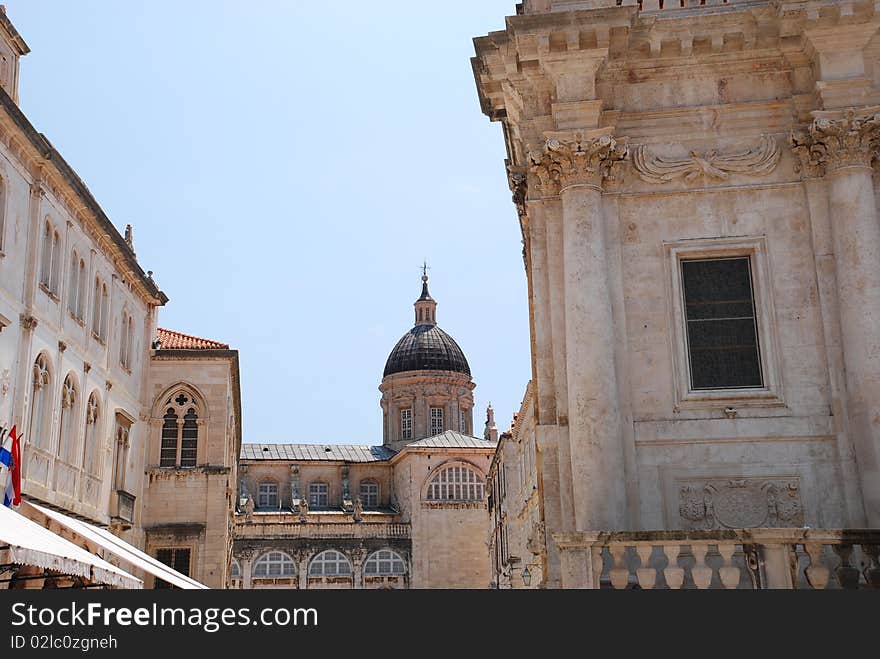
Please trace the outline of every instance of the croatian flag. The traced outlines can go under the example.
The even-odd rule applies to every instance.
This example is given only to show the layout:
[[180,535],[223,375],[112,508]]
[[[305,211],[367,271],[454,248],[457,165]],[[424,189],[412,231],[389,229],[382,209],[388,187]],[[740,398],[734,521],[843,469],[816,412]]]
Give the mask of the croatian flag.
[[0,483],[3,487],[3,505],[7,507],[19,506],[21,502],[21,487],[20,483],[21,477],[20,442],[14,425],[0,447]]

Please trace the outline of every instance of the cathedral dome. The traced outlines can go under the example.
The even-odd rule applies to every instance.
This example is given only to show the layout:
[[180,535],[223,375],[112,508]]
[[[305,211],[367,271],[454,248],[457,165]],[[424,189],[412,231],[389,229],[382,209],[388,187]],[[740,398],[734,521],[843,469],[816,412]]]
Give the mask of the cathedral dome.
[[470,368],[462,350],[451,336],[435,325],[420,324],[414,327],[400,339],[390,354],[385,367],[384,376],[409,371],[426,370],[451,371],[471,375]]
[[427,282],[428,278],[426,272],[422,278],[423,284],[421,297],[415,302],[415,326],[400,339],[392,351],[386,363],[384,376],[411,371],[428,370],[456,372],[471,375],[470,368],[463,352],[453,338],[436,325],[436,301],[429,295]]

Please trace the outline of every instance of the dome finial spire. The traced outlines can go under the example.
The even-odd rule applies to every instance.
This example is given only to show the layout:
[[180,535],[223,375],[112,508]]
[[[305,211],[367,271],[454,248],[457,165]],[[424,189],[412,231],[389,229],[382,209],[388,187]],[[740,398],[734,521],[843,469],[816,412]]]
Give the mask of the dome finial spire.
[[415,325],[436,325],[436,309],[437,303],[430,295],[428,288],[428,276],[427,272],[430,268],[425,260],[422,267],[422,290],[420,298],[415,302]]

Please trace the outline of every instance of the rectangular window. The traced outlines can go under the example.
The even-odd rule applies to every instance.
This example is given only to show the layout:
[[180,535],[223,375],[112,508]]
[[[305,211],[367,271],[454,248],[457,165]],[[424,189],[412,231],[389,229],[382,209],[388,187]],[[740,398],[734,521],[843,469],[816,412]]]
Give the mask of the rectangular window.
[[691,388],[695,390],[728,389],[762,387],[763,383],[751,270],[751,258],[746,256],[728,258],[681,260],[681,271]]
[[313,483],[309,485],[309,505],[310,509],[325,509],[329,507],[328,484],[326,483]]
[[371,481],[366,481],[360,483],[360,497],[362,506],[366,509],[374,509],[378,507],[379,503],[379,488],[378,483]]
[[412,428],[412,408],[401,409],[401,439],[412,439],[413,435]]
[[[190,548],[169,548],[158,550],[156,556],[158,560],[178,572],[189,577],[190,567]],[[174,589],[175,587],[162,579],[156,578],[154,586],[155,589]]]
[[444,423],[444,409],[441,407],[430,407],[430,432],[431,436],[438,435],[444,432],[445,428]]
[[258,497],[257,506],[262,509],[278,509],[279,505],[278,496],[278,486],[274,483],[260,483],[258,486]]

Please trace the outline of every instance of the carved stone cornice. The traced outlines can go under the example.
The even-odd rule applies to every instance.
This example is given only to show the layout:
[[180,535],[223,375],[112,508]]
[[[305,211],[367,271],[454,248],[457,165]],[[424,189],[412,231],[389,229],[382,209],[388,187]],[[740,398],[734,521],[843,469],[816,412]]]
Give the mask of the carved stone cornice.
[[580,133],[575,133],[565,137],[555,137],[548,139],[542,151],[531,155],[532,164],[531,171],[539,182],[546,196],[551,196],[561,190],[574,185],[592,185],[600,188],[604,180],[613,178],[613,166],[627,157],[628,151],[626,144],[618,143],[612,135],[591,136]]
[[820,176],[839,168],[851,166],[870,167],[880,145],[880,113],[863,116],[857,116],[854,110],[849,110],[844,117],[838,119],[818,118],[805,130],[792,133],[791,142],[792,148],[799,161],[801,173],[807,176]]
[[743,174],[753,176],[758,176],[770,173],[777,165],[781,156],[781,151],[776,140],[771,135],[763,135],[757,145],[745,150],[727,153],[717,150],[711,150],[703,152],[691,151],[689,156],[684,158],[666,158],[658,156],[651,152],[643,145],[636,146],[632,153],[633,167],[642,180],[650,183],[663,184],[668,183],[677,178],[682,178],[686,182],[691,183],[703,178],[726,180],[732,174]]

